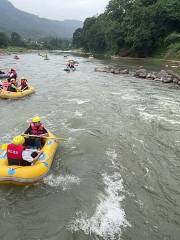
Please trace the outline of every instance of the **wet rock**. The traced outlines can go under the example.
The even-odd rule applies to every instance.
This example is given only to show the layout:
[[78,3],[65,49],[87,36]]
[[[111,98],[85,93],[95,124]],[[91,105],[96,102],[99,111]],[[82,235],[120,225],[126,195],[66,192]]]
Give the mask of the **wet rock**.
[[96,67],[94,71],[97,72],[106,72],[106,67],[101,67],[103,68],[97,67],[97,69]]
[[113,69],[113,74],[120,74],[120,69]]
[[[156,81],[161,81],[164,83],[174,83],[180,85],[180,75],[179,75],[175,73],[171,70],[161,70],[161,71],[157,73],[153,72],[149,72],[148,74],[147,70],[142,67],[139,67],[137,71],[134,73],[132,73],[132,75],[138,78],[150,79]],[[119,75],[120,74],[129,74],[130,72],[128,68],[120,67],[107,66],[105,67],[97,67],[95,68],[95,72],[103,72],[115,74]]]
[[168,71],[162,70],[157,74],[157,78],[162,79],[160,80],[167,79],[169,76],[170,75],[166,72]]
[[120,74],[129,74],[129,69],[122,69],[121,71],[120,69]]
[[152,80],[156,79],[156,77],[155,73],[148,73],[146,77],[148,79],[152,79]]
[[153,80],[156,81],[161,81],[161,79],[157,77]]
[[110,68],[106,68],[106,73],[111,73],[112,69]]
[[162,82],[165,83],[169,83],[173,82],[173,78],[171,74],[170,76],[167,71],[163,70],[161,70],[157,75],[158,78],[161,79]]
[[146,69],[142,68],[138,70],[134,73],[135,78],[136,77],[141,78],[146,78],[147,74],[147,73]]
[[180,75],[178,75],[178,74],[173,72],[172,70],[168,70],[167,73],[173,77],[179,80],[180,82]]
[[173,80],[171,76],[167,77],[166,79],[162,79],[162,82],[165,83],[169,83],[173,82]]
[[110,70],[110,73],[114,73],[114,69],[112,67]]
[[174,83],[178,84],[179,80],[175,78],[173,78],[173,83]]

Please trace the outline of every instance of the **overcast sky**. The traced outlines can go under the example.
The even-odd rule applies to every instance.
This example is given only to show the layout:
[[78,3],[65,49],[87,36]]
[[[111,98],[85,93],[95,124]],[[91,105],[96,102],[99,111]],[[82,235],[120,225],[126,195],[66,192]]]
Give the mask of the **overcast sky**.
[[9,0],[13,5],[19,9],[26,11],[30,13],[33,13],[41,17],[58,20],[70,19],[74,19],[83,20],[87,17],[89,17],[103,12],[109,0]]

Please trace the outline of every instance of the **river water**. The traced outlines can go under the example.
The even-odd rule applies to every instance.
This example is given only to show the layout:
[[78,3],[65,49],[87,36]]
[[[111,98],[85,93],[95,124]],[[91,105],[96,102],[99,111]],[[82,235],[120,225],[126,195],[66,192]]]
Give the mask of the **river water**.
[[[76,72],[68,73],[64,71],[66,59],[60,54],[49,54],[50,61],[45,61],[36,53],[20,55],[20,61],[13,60],[11,56],[2,56],[0,60],[1,68],[6,69],[13,67],[17,69],[19,76],[25,75],[36,89],[36,94],[18,101],[0,100],[1,123],[0,128],[0,143],[7,142],[26,129],[32,116],[39,114],[46,127],[58,136],[65,137],[68,141],[60,143],[53,165],[47,177],[40,183],[33,186],[20,187],[0,185],[0,240],[16,240],[87,240],[91,239],[108,240],[178,240],[180,236],[180,107],[180,90],[174,86],[148,80],[137,79],[131,76],[122,76],[103,73],[95,73],[94,68],[109,63],[102,60],[91,60],[78,56],[79,65]],[[159,68],[155,64],[148,63],[149,68]],[[136,66],[144,63],[136,61]],[[129,60],[128,64],[133,68],[133,64]]]

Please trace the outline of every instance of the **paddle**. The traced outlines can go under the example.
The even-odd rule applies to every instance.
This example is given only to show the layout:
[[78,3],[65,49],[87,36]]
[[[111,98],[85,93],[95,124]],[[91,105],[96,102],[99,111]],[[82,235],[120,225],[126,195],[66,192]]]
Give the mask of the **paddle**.
[[[27,86],[24,89],[20,90],[22,92],[29,89],[29,87],[27,88]],[[27,89],[26,88],[27,88]]]
[[51,139],[55,139],[63,141],[65,141],[65,139],[64,138],[54,137],[43,136],[33,135],[26,134],[22,134],[22,136],[27,137],[33,137],[42,138]]
[[2,150],[6,151],[7,149],[8,144],[6,143],[7,144],[2,144],[1,147]]

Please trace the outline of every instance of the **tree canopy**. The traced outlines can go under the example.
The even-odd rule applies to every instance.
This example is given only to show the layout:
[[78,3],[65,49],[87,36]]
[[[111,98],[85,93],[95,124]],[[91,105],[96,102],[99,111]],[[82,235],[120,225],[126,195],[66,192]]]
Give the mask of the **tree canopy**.
[[27,40],[22,38],[20,34],[16,32],[12,32],[9,37],[9,35],[3,32],[0,32],[0,48],[5,48],[9,46],[21,47],[25,47],[33,49],[44,49],[53,50],[60,49],[64,50],[69,49],[69,48],[71,45],[71,41],[65,39],[49,37],[37,40],[33,40],[29,39]]
[[[97,17],[87,18],[85,21],[82,29],[77,29],[73,37],[73,44],[77,47],[81,47],[90,52],[104,53],[109,52],[114,54],[118,54],[123,50],[127,50],[131,55],[142,56],[142,57],[151,55],[157,48],[164,46],[167,42],[165,39],[174,32],[178,34],[180,33],[180,1],[178,0],[111,0],[107,6],[105,12]],[[176,39],[180,47],[179,38],[176,38]]]

